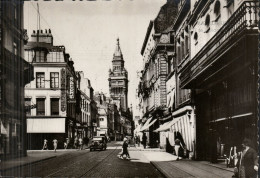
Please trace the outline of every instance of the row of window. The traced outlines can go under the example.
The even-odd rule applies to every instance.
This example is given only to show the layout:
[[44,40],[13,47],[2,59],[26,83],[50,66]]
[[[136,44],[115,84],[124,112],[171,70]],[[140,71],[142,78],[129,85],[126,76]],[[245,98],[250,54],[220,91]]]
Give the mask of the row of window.
[[90,104],[85,101],[87,100],[82,100],[81,103],[81,108],[86,111],[89,112],[90,110]]
[[26,50],[25,53],[25,60],[27,60],[29,62],[64,62],[64,57],[62,52],[51,52],[47,53],[44,51],[35,51],[29,50],[31,51]]
[[[45,73],[43,72],[36,72],[36,88],[45,88],[45,82],[48,80],[45,80]],[[50,88],[59,88],[59,73],[57,72],[51,72],[50,75],[50,81],[49,79],[50,84]]]
[[[45,103],[45,98],[36,98],[36,115],[39,116],[44,116],[46,112]],[[51,98],[50,103],[50,107],[51,115],[59,115],[59,98]],[[32,105],[31,98],[25,98],[25,106],[30,106]],[[27,110],[26,113],[26,115],[31,115],[31,110]]]
[[82,113],[82,118],[81,116],[82,120],[83,123],[88,123],[90,119],[90,116],[85,113]]

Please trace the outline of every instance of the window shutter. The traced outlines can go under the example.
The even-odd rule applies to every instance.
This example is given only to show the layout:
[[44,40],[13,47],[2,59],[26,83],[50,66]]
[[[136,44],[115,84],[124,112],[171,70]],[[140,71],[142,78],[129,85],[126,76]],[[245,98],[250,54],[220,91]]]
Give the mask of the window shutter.
[[51,111],[52,115],[59,115],[59,99],[55,98],[52,98],[51,101]]
[[43,98],[38,98],[37,101],[37,115],[44,115],[45,113],[45,99]]

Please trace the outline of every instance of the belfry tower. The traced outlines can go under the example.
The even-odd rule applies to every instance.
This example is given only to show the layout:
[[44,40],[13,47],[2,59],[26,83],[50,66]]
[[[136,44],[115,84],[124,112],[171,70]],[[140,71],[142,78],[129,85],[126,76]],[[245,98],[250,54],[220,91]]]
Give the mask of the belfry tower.
[[123,56],[121,51],[119,42],[119,38],[118,37],[115,51],[113,55],[112,65],[112,69],[109,69],[109,79],[108,77],[109,84],[109,88],[110,96],[117,104],[123,111],[127,111],[128,105],[128,96],[127,98],[128,92],[128,73],[124,66],[124,61]]

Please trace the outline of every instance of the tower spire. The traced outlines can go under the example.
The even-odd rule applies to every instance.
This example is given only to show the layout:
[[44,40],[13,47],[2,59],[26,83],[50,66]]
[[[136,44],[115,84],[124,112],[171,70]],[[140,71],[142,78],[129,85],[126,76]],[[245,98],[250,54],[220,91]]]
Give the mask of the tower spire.
[[123,60],[123,56],[121,50],[119,41],[119,37],[118,36],[117,41],[116,48],[114,53],[114,57],[119,57],[120,60],[120,57],[122,61]]

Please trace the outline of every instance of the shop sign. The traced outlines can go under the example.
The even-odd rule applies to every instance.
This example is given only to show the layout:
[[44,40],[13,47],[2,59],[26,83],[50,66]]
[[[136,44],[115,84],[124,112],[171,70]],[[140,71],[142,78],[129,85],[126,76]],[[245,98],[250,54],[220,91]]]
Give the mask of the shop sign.
[[73,77],[70,77],[70,86],[69,97],[70,99],[74,99],[74,92],[75,94],[74,87],[74,81]]

